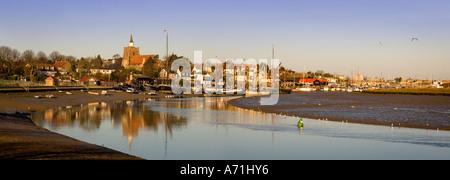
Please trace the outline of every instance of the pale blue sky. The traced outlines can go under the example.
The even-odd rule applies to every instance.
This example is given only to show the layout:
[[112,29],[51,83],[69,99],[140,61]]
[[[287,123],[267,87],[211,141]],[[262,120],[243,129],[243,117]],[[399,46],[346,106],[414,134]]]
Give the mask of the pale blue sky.
[[[382,72],[384,77],[404,75],[414,77],[431,78],[432,73],[438,79],[450,79],[450,1],[442,0],[425,1],[411,0],[396,1],[392,0],[358,0],[272,1],[258,0],[236,1],[232,0],[222,1],[173,1],[169,1],[67,0],[20,0],[10,1],[0,0],[0,44],[15,48],[22,52],[27,49],[49,53],[55,49],[66,55],[73,55],[79,58],[99,54],[105,58],[110,58],[114,54],[123,54],[123,47],[128,45],[130,33],[133,33],[135,45],[140,47],[141,54],[156,54],[165,55],[165,38],[164,29],[169,29],[169,51],[193,59],[194,50],[202,50],[204,58],[271,58],[271,45],[275,44],[276,57],[280,59],[285,66],[297,71],[303,71],[303,65],[309,71],[323,70],[327,72],[349,75],[352,69],[355,74],[358,66],[361,74],[379,76]],[[420,42],[411,42],[412,37],[418,37]],[[378,42],[382,42],[384,46],[380,47]]]

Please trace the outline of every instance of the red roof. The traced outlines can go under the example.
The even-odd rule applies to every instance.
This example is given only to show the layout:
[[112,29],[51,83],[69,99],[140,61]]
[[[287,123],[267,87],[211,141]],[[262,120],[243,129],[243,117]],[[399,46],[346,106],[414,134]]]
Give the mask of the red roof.
[[100,81],[100,80],[94,77],[84,77],[79,81],[84,82],[85,82],[91,79],[94,79],[96,81]]
[[151,57],[152,57],[153,59],[154,55],[136,55],[135,57],[134,55],[130,62],[130,65],[138,65],[142,64],[146,61]]
[[45,81],[50,80],[57,81],[59,80],[55,77],[51,76],[45,79],[47,80]]
[[66,61],[58,61],[54,63],[53,66],[54,67],[62,67],[68,62]]
[[300,79],[299,82],[301,83],[305,82],[308,83],[312,83],[316,81],[317,80],[320,82],[327,82],[327,80],[325,79],[321,79],[310,78],[306,79]]

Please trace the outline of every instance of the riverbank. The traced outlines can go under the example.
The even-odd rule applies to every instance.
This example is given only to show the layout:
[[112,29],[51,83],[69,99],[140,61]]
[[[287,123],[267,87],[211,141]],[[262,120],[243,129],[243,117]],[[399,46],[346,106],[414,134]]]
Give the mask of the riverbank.
[[429,129],[450,130],[450,96],[429,96],[386,94],[346,93],[348,92],[294,92],[287,95],[281,95],[277,104],[272,106],[263,106],[259,104],[259,97],[238,98],[227,102],[231,105],[242,108],[271,113],[288,115],[314,119],[326,119],[332,121],[369,124],[399,127],[405,127]]
[[418,95],[425,95],[444,96],[450,96],[450,88],[407,88],[403,89],[384,89],[366,90],[362,91],[362,93],[381,94],[399,94]]
[[[133,156],[104,147],[84,142],[59,134],[52,132],[37,126],[34,123],[28,116],[32,113],[54,108],[65,106],[71,106],[93,102],[110,101],[120,101],[149,98],[149,95],[144,95],[124,93],[113,93],[107,96],[99,95],[94,95],[79,91],[70,91],[73,95],[69,95],[65,93],[51,92],[8,93],[0,94],[0,159],[23,159],[70,160],[143,160],[141,158]],[[45,98],[35,99],[35,95],[45,96],[52,94],[54,98]]]

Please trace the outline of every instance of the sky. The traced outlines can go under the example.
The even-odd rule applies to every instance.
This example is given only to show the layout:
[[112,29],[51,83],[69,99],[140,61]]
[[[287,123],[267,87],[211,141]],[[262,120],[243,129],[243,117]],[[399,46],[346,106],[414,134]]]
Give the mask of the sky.
[[[78,58],[100,55],[104,58],[110,58],[115,54],[123,55],[123,47],[127,46],[132,33],[135,45],[140,48],[140,54],[159,54],[161,58],[166,54],[166,35],[163,30],[167,29],[169,34],[169,52],[192,59],[195,50],[202,50],[204,60],[217,57],[222,60],[229,58],[240,58],[271,59],[272,43],[275,48],[275,57],[279,59],[285,67],[300,72],[322,70],[326,72],[345,75],[356,74],[359,66],[359,74],[363,74],[367,77],[407,77],[427,79],[450,79],[450,1],[445,0],[338,0],[271,0],[226,0],[221,1],[201,0],[164,0],[159,1],[117,0],[0,0],[0,46],[9,46],[22,52],[31,48],[34,52],[43,51],[48,54],[56,50],[65,55],[72,55]],[[420,41],[410,41],[414,37]]]

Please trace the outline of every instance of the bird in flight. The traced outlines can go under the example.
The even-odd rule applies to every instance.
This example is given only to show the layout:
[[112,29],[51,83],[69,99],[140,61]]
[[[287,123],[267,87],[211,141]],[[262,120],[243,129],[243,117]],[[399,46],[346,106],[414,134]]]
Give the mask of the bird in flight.
[[411,41],[415,41],[413,40],[419,41],[417,37],[416,39],[415,37],[411,39]]
[[383,47],[385,45],[381,42],[379,42],[380,47]]

